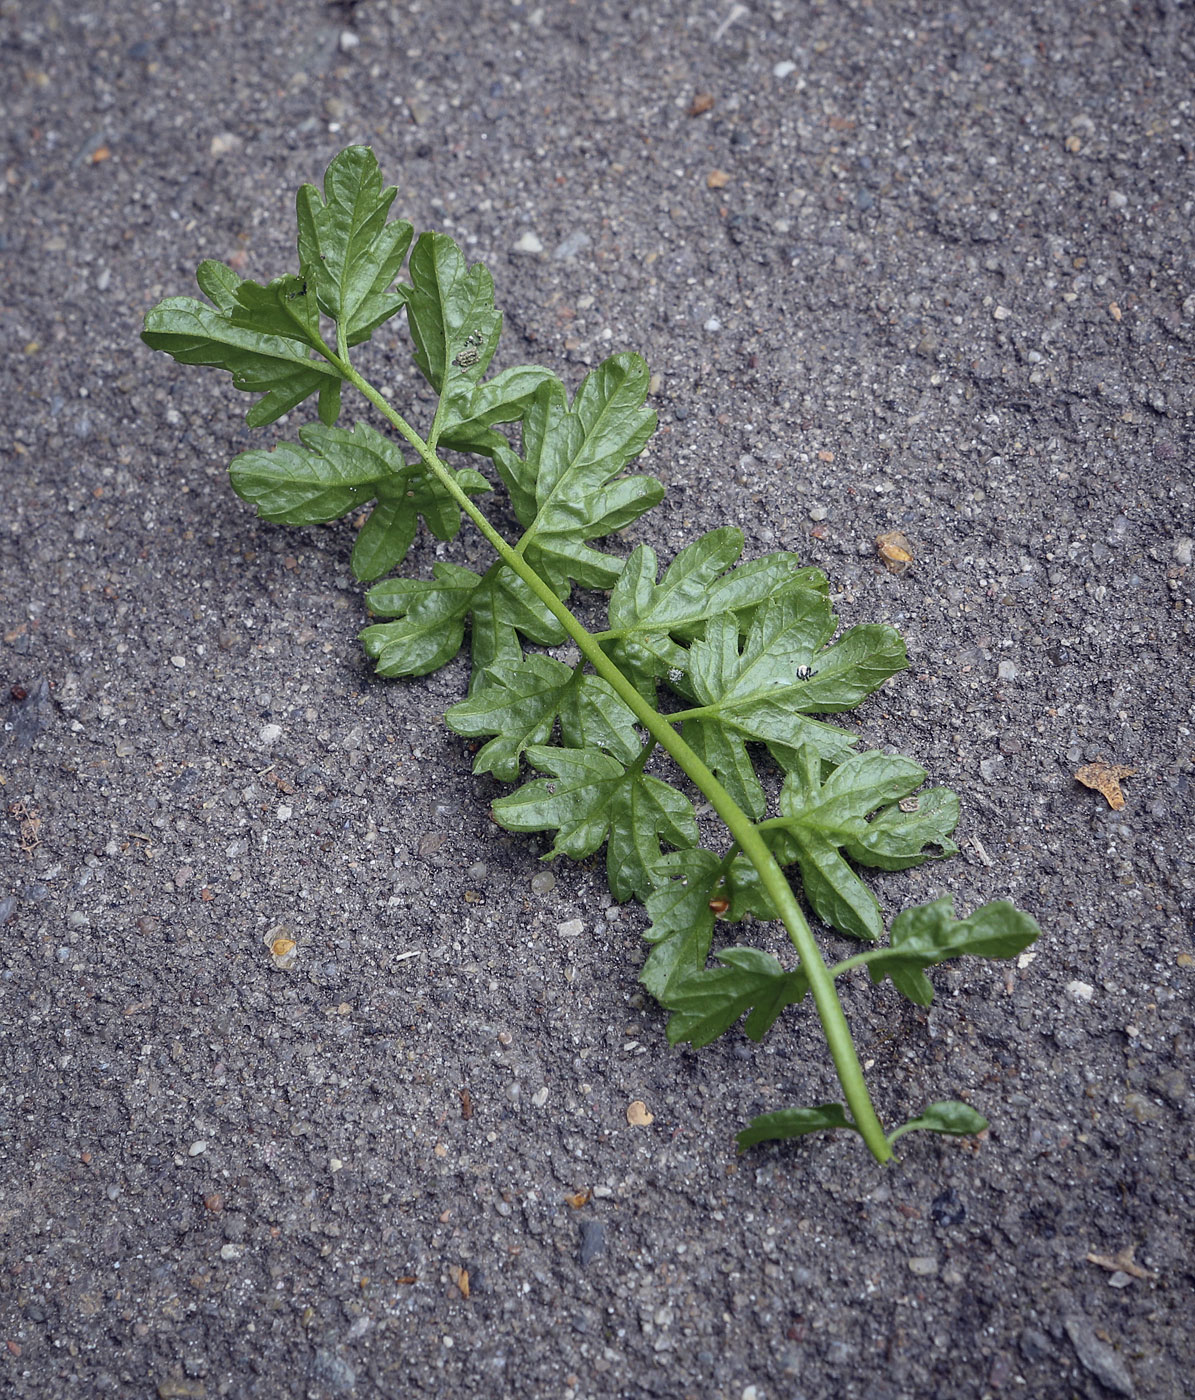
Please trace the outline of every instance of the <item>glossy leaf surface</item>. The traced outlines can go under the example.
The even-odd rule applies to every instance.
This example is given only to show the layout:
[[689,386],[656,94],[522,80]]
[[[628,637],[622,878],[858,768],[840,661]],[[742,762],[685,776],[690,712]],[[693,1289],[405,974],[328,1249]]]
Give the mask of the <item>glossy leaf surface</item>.
[[946,895],[936,901],[904,910],[892,922],[889,947],[868,956],[867,966],[873,983],[880,983],[887,975],[904,995],[921,1005],[930,1005],[933,990],[921,969],[963,955],[1000,959],[1012,958],[1036,941],[1041,929],[1033,919],[1007,901],[995,901],[981,907],[963,921],[955,917],[952,897]]
[[397,191],[393,186],[384,188],[376,158],[370,148],[356,145],[340,152],[326,169],[322,192],[312,184],[302,185],[297,198],[298,246],[303,279],[313,290],[321,312],[338,322],[351,347],[368,338],[374,329],[402,307],[406,294],[393,290],[414,231],[407,221],[386,221]]
[[837,1103],[827,1103],[808,1108],[792,1108],[757,1116],[750,1125],[736,1136],[737,1146],[742,1150],[765,1141],[787,1140],[820,1131],[838,1129],[858,1130],[848,1117],[842,1105]]
[[854,736],[841,729],[809,718],[810,714],[851,708],[906,664],[903,642],[894,630],[885,626],[852,627],[837,643],[827,646],[836,624],[826,596],[812,589],[798,588],[770,598],[756,610],[741,650],[739,621],[735,613],[723,613],[707,621],[704,634],[689,647],[687,674],[700,711],[685,721],[684,736],[702,753],[738,803],[753,816],[762,815],[763,797],[745,750],[746,740],[773,741],[793,748],[806,745],[833,763],[843,760],[855,743]]
[[521,753],[530,746],[546,744],[559,718],[562,743],[570,748],[602,748],[626,763],[638,756],[641,746],[632,713],[604,680],[543,655],[531,654],[516,666],[495,665],[486,673],[485,681],[468,699],[449,708],[444,719],[456,732],[471,738],[495,735],[479,752],[474,763],[474,772],[491,772],[501,781],[514,782],[518,779]]
[[[146,344],[170,354],[179,363],[211,366],[230,372],[236,389],[261,396],[245,415],[250,427],[271,423],[315,394],[329,385],[341,383],[339,373],[323,359],[314,358],[302,340],[237,324],[237,317],[247,313],[238,295],[242,280],[230,269],[218,263],[204,262],[196,275],[202,291],[216,304],[211,305],[192,298],[168,298],[146,313],[142,338]],[[277,298],[272,293],[269,324],[273,324]]]
[[[763,832],[780,864],[798,866],[805,895],[816,916],[841,932],[873,942],[883,934],[883,920],[876,898],[843,857],[844,851],[868,863],[897,869],[922,862],[942,851],[954,849],[948,835],[958,818],[957,803],[933,789],[923,809],[902,813],[898,804],[925,779],[925,771],[909,760],[874,751],[849,756],[823,780],[822,761],[812,746],[799,750],[780,793],[781,816],[768,823]],[[731,868],[732,915],[737,918],[750,911],[765,919],[776,916],[752,866],[740,859]],[[866,819],[881,806],[879,835],[869,844],[872,824]]]
[[667,1025],[668,1040],[674,1044],[687,1041],[699,1048],[710,1043],[749,1013],[745,1028],[749,1038],[759,1041],[787,1006],[800,1002],[808,990],[808,978],[800,969],[788,973],[772,955],[748,946],[721,949],[715,954],[721,966],[704,970],[670,982],[661,1003],[674,1012]]
[[661,842],[680,848],[696,845],[698,837],[691,803],[674,788],[594,749],[576,750],[535,746],[526,749],[527,760],[551,777],[531,781],[493,804],[493,816],[503,827],[518,831],[556,830],[558,834],[549,857],[561,853],[579,860],[591,855],[608,839],[607,870],[611,890],[620,901],[635,895],[646,897],[658,881],[654,874],[661,857]]
[[603,649],[649,695],[654,694],[654,682],[672,671],[679,671],[672,688],[688,694],[683,675],[688,664],[685,643],[700,635],[709,620],[723,613],[735,613],[744,628],[761,602],[795,587],[825,592],[825,580],[818,570],[801,567],[795,555],[780,552],[734,567],[744,546],[742,532],[732,526],[707,532],[680,552],[657,583],[658,559],[653,549],[639,545],[629,558],[610,596],[608,632],[603,636]]

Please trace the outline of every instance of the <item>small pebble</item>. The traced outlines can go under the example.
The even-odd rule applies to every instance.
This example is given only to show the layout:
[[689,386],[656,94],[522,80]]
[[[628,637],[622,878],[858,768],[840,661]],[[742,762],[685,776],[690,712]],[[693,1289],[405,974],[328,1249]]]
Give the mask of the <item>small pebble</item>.
[[543,252],[543,244],[539,237],[531,231],[526,231],[513,246],[512,252],[535,255]]
[[1173,551],[1175,562],[1184,567],[1190,566],[1195,556],[1195,542],[1189,537],[1183,537],[1176,541]]
[[548,871],[541,871],[532,877],[531,884],[532,892],[539,895],[544,895],[550,892],[556,886],[556,878],[554,874]]
[[827,518],[829,509],[822,505],[813,505],[808,512],[809,518],[814,521],[821,521]]
[[258,735],[259,741],[262,745],[271,745],[276,742],[282,735],[282,726],[273,723],[264,725],[260,730]]
[[193,1157],[205,1153],[208,1146],[207,1140],[197,1140],[191,1144],[188,1150],[188,1155]]
[[1125,208],[1128,203],[1128,199],[1126,195],[1119,191],[1111,191],[1107,197],[1107,202],[1110,207],[1117,210]]
[[215,134],[211,139],[209,149],[211,156],[217,159],[238,149],[242,144],[241,138],[234,133],[228,132]]
[[587,1219],[580,1223],[579,1263],[584,1267],[605,1250],[605,1237],[604,1228],[597,1220]]
[[360,38],[355,32],[346,29],[341,32],[339,38],[339,47],[344,52],[350,51],[358,47],[360,43]]
[[584,928],[583,922],[579,919],[574,919],[562,923],[557,926],[557,931],[560,936],[567,938],[574,938],[580,936]]
[[488,874],[488,865],[483,861],[473,862],[467,869],[466,874],[467,878],[474,881],[482,881]]
[[285,804],[277,806],[276,813],[277,819],[281,822],[289,821],[293,814],[293,808]]
[[1065,990],[1068,996],[1077,1003],[1087,1003],[1092,1000],[1094,989],[1092,985],[1078,980],[1073,980],[1067,983]]
[[226,1262],[237,1259],[243,1252],[242,1246],[231,1242],[223,1245],[220,1250],[220,1258]]
[[928,1256],[915,1256],[908,1259],[909,1270],[916,1275],[923,1277],[935,1276],[938,1271],[938,1263],[935,1257]]
[[704,324],[704,328],[707,332],[716,333],[722,329],[722,322],[716,317],[710,317]]
[[1007,681],[1016,679],[1018,675],[1018,670],[1015,663],[1010,660],[1003,660],[998,665],[997,672],[997,676],[999,680]]
[[545,1086],[539,1089],[532,1097],[532,1102],[535,1107],[541,1108],[546,1104],[549,1094],[549,1089]]
[[555,260],[569,260],[591,245],[591,240],[588,234],[581,230],[574,230],[563,239],[555,248],[552,255]]
[[796,70],[796,63],[790,60],[785,60],[774,64],[773,71],[774,78],[782,79],[788,76]]
[[1124,1105],[1127,1112],[1138,1122],[1144,1123],[1160,1121],[1165,1115],[1163,1110],[1156,1102],[1139,1093],[1131,1092],[1125,1095]]
[[1002,305],[997,305],[993,312],[993,318],[998,321],[1002,321],[1011,317],[1012,311]]

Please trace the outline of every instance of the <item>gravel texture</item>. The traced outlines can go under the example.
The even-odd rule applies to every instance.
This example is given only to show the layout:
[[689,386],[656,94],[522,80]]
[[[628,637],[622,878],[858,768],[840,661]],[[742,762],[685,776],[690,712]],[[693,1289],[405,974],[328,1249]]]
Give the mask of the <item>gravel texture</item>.
[[[0,1392],[15,1397],[695,1397],[702,1400],[1181,1396],[1192,1355],[1192,536],[1195,14],[1190,3],[679,3],[256,0],[257,4],[0,2],[4,376],[0,780],[3,784]],[[497,791],[438,718],[465,685],[463,662],[418,683],[378,683],[354,639],[364,611],[348,569],[350,525],[294,531],[260,524],[226,486],[227,459],[275,431],[247,431],[227,377],[177,367],[137,341],[141,315],[213,255],[262,280],[291,267],[293,191],[353,141],[372,143],[408,218],[450,232],[492,268],[507,324],[500,362],[543,361],[571,382],[613,349],[640,349],[660,378],[649,467],[670,486],[666,502],[627,534],[669,557],[703,528],[740,524],[751,554],[789,547],[828,571],[844,623],[891,620],[908,637],[912,669],[860,712],[863,741],[908,753],[963,796],[962,858],[877,882],[889,909],[948,890],[963,908],[1011,896],[1045,928],[1032,962],[939,968],[929,1013],[851,980],[844,1000],[889,1122],[933,1099],[965,1095],[993,1120],[982,1143],[910,1136],[890,1170],[838,1138],[735,1155],[732,1133],[753,1113],[835,1096],[817,1026],[795,1012],[758,1048],[736,1033],[701,1054],[668,1050],[660,1016],[637,992],[642,911],[610,908],[600,864],[539,866],[540,842],[502,834],[487,817]],[[418,419],[423,401],[397,334],[383,334],[365,363]],[[1134,768],[1119,812],[1072,775],[1097,757]],[[876,557],[877,534],[906,534],[915,565],[897,576]],[[480,542],[464,536],[445,557],[483,560]]]

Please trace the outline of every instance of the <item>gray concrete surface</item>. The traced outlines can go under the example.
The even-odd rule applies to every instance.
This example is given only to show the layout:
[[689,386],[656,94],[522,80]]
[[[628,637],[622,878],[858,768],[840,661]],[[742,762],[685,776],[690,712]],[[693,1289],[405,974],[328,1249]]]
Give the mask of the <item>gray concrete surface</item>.
[[[2,2],[2,428],[2,730],[0,1392],[13,1396],[695,1397],[699,1400],[1181,1396],[1192,1360],[1192,490],[1195,15],[1189,3],[766,3],[355,3]],[[291,267],[293,191],[348,142],[372,143],[407,217],[451,233],[491,266],[508,322],[500,363],[541,360],[572,382],[612,349],[640,349],[660,378],[650,466],[670,487],[665,503],[629,533],[669,557],[703,528],[739,523],[752,554],[786,546],[828,571],[844,623],[888,619],[907,635],[912,669],[860,712],[864,742],[898,747],[962,794],[964,857],[877,885],[890,910],[950,890],[962,908],[1012,896],[1045,928],[1032,963],[941,968],[930,1013],[852,981],[845,1002],[886,1113],[965,1092],[993,1121],[982,1144],[912,1137],[887,1171],[846,1140],[734,1154],[733,1133],[753,1113],[834,1094],[817,1026],[795,1013],[760,1047],[735,1034],[701,1054],[672,1051],[637,989],[642,911],[611,909],[600,867],[559,865],[544,892],[537,841],[503,835],[487,818],[495,787],[438,719],[466,680],[461,662],[420,683],[377,683],[353,638],[365,615],[348,567],[350,525],[295,531],[261,525],[226,486],[227,459],[275,432],[250,432],[226,376],[177,367],[137,341],[141,315],[213,255],[262,280]],[[383,336],[367,363],[418,417],[416,376],[396,336]],[[1135,768],[1118,813],[1071,775],[1099,756]],[[910,536],[917,564],[898,578],[876,561],[873,538],[891,528]],[[296,968],[278,971],[262,939],[281,923],[299,938]],[[632,1098],[655,1115],[649,1128],[627,1124]],[[467,537],[445,557],[483,557]]]

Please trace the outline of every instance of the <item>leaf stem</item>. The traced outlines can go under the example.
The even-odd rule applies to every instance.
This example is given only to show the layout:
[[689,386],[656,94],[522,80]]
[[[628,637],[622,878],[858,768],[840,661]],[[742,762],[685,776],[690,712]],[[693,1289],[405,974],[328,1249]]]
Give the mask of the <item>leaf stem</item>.
[[599,676],[606,680],[648,731],[653,741],[666,751],[706,797],[742,851],[753,864],[798,953],[854,1123],[878,1163],[885,1163],[894,1155],[870,1099],[847,1021],[830,975],[786,877],[756,827],[709,768],[673,728],[676,716],[663,716],[647,702],[604,653],[598,643],[517,550],[508,543],[457,484],[451,472],[433,450],[372,385],[343,358],[329,357],[334,366],[378,409],[414,449],[507,566],[522,579],[560,623]]

